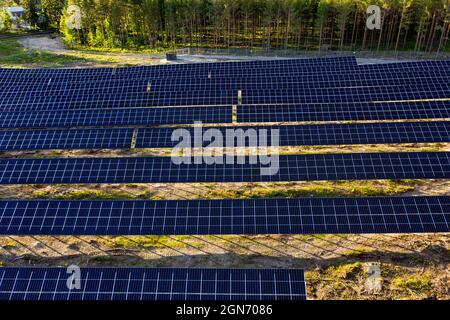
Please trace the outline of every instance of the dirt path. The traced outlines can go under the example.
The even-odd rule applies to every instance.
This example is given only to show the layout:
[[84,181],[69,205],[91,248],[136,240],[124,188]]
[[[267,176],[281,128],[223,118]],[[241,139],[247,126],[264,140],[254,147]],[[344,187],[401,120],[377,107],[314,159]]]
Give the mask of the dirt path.
[[103,64],[108,62],[119,65],[145,65],[166,63],[163,54],[136,53],[104,52],[77,50],[73,50],[67,49],[61,38],[46,35],[44,36],[25,37],[17,41],[24,47],[29,50],[35,50],[51,54],[78,57],[99,62]]

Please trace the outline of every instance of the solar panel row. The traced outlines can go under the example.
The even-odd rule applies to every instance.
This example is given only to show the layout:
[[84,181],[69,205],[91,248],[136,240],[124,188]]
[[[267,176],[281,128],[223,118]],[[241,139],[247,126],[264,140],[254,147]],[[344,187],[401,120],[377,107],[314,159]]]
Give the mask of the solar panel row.
[[[0,150],[32,150],[55,149],[122,149],[132,148],[133,130],[136,130],[135,143],[135,148],[169,148],[178,147],[179,139],[171,139],[176,130],[180,130],[193,139],[197,133],[202,137],[211,129],[220,132],[222,137],[232,137],[236,145],[239,136],[244,133],[250,133],[261,137],[265,134],[268,144],[276,138],[271,135],[278,135],[280,146],[360,144],[411,143],[440,142],[450,142],[450,121],[437,121],[435,122],[377,123],[346,124],[306,125],[260,126],[207,127],[200,128],[201,132],[196,132],[193,127],[171,128],[166,127],[158,128],[151,128],[91,129],[49,130],[17,131],[0,131]],[[242,143],[246,146],[257,146],[257,141],[247,138]],[[204,147],[210,147],[210,141],[202,141]]]
[[168,96],[181,92],[195,91],[204,92],[234,91],[241,90],[248,92],[266,90],[285,90],[312,94],[312,90],[335,88],[345,89],[352,88],[357,88],[364,92],[370,88],[384,88],[388,87],[392,91],[394,87],[401,90],[417,88],[428,90],[443,89],[448,87],[444,85],[450,81],[450,76],[441,77],[439,76],[428,76],[430,77],[417,78],[368,79],[344,81],[302,82],[296,80],[290,81],[287,79],[276,81],[273,79],[263,79],[263,81],[252,83],[240,81],[231,82],[229,81],[195,81],[190,83],[174,84],[160,82],[155,83],[143,80],[112,83],[94,86],[87,86],[84,84],[77,84],[63,88],[60,86],[24,86],[22,87],[16,86],[3,90],[0,95],[4,100],[13,102],[17,99],[17,95],[20,94],[22,98],[28,100],[32,97],[45,96],[56,96],[63,93],[67,96],[94,95],[92,94],[103,95],[109,94],[111,95],[135,93],[149,93]]
[[127,74],[140,73],[144,71],[157,71],[162,73],[166,71],[177,72],[185,70],[189,71],[194,70],[209,70],[246,69],[265,67],[298,66],[312,66],[316,65],[320,66],[329,64],[356,65],[356,60],[354,56],[344,56],[342,57],[326,57],[302,59],[279,59],[225,62],[199,63],[173,64],[144,66],[121,67],[107,68],[64,69],[16,69],[0,68],[0,77],[15,75],[21,76],[44,75],[70,75],[75,76],[96,75]]
[[226,69],[223,70],[219,69],[214,70],[202,69],[192,70],[170,71],[162,71],[154,69],[150,69],[130,74],[113,74],[109,73],[105,74],[77,75],[79,74],[67,75],[59,75],[32,74],[24,76],[22,75],[10,75],[9,78],[16,79],[22,79],[29,82],[42,81],[51,79],[55,81],[60,81],[73,80],[78,81],[84,78],[87,80],[98,80],[110,78],[118,79],[142,77],[145,76],[155,78],[170,78],[174,76],[181,77],[195,76],[196,77],[207,77],[205,76],[217,77],[247,74],[268,74],[269,71],[276,74],[285,73],[301,73],[324,72],[336,72],[338,69],[349,68],[354,71],[356,66],[336,63],[337,64],[319,65],[310,65],[306,66],[302,65],[286,65],[262,67]]
[[303,271],[298,269],[194,269],[172,268],[108,268],[88,267],[80,268],[80,277],[79,288],[75,287],[76,282],[71,278],[72,274],[67,268],[13,267],[0,268],[0,300],[92,300],[96,301],[115,300],[263,300],[306,300],[306,289]]
[[219,91],[208,91],[202,92],[173,92],[169,94],[161,92],[140,92],[109,95],[101,95],[97,94],[85,95],[74,95],[70,96],[66,95],[50,96],[23,96],[7,99],[3,99],[0,103],[0,108],[4,111],[37,110],[55,110],[93,108],[131,108],[153,106],[198,106],[227,105],[238,104],[237,92]]
[[151,88],[180,86],[218,84],[228,85],[237,84],[241,85],[246,84],[270,83],[279,85],[285,83],[300,83],[304,85],[314,84],[314,86],[324,82],[329,83],[334,86],[338,85],[342,82],[360,81],[390,81],[397,79],[399,83],[407,79],[414,81],[420,78],[435,79],[432,81],[437,82],[441,79],[444,84],[448,76],[448,71],[439,69],[433,70],[419,70],[409,71],[396,70],[394,74],[391,70],[384,70],[368,72],[346,73],[345,68],[338,73],[316,73],[305,75],[288,73],[280,75],[264,76],[248,76],[239,78],[232,76],[209,78],[179,78],[175,77],[163,79],[152,79],[148,77],[128,78],[118,79],[110,78],[93,81],[53,81],[49,79],[39,82],[25,82],[23,79],[7,81],[0,81],[0,87],[5,91],[9,90],[15,92],[33,91],[35,87],[44,90],[67,90],[85,88],[120,87],[126,87],[138,83],[147,85],[151,83]]
[[420,119],[441,119],[450,117],[450,100],[436,100],[434,101],[413,101],[399,102],[369,103],[361,102],[357,103],[331,104],[295,105],[246,105],[238,106],[237,111],[237,123],[244,123],[273,122],[292,122],[315,121],[378,120]]
[[122,128],[120,129],[83,129],[61,130],[44,130],[22,131],[6,131],[0,132],[0,150],[33,150],[56,149],[122,149],[131,148],[133,137],[133,128]]
[[[219,91],[212,91],[132,92],[133,93],[97,94],[82,95],[78,94],[50,96],[25,96],[5,98],[0,103],[3,112],[15,112],[33,110],[52,110],[110,108],[122,108],[160,106],[196,106],[229,105],[238,104],[238,91],[217,90]],[[263,104],[339,103],[350,102],[395,101],[433,99],[446,99],[450,97],[450,85],[429,85],[390,86],[357,88],[330,88],[326,90],[321,89],[247,90],[241,92],[243,105]]]
[[450,232],[450,196],[429,197],[388,197],[261,199],[199,200],[119,201],[96,201],[8,200],[0,201],[0,234],[9,235],[158,235],[243,234],[300,234],[391,233]]
[[216,164],[209,164],[201,157],[154,157],[108,158],[0,159],[0,184],[53,184],[86,183],[154,183],[161,182],[174,183],[197,182],[252,182],[330,180],[405,179],[431,179],[450,178],[450,152],[406,152],[404,153],[368,153],[284,155],[261,158],[250,156],[209,157],[208,161],[217,160]]
[[[151,69],[131,74],[117,74],[95,75],[71,76],[64,75],[60,76],[37,75],[24,78],[19,76],[20,80],[25,80],[29,82],[42,81],[73,81],[77,82],[101,80],[104,79],[114,79],[118,80],[123,79],[142,78],[144,77],[158,79],[189,78],[210,78],[235,76],[266,76],[283,75],[288,73],[300,75],[322,73],[340,74],[345,68],[345,72],[361,73],[383,71],[397,72],[420,71],[433,69],[441,71],[450,69],[450,63],[443,61],[436,61],[425,63],[420,62],[414,63],[392,63],[388,64],[356,65],[351,64],[343,66],[339,64],[304,66],[291,66],[269,67],[266,68],[256,67],[252,69],[238,68],[235,70],[189,70],[177,72],[162,72],[155,69]],[[8,82],[14,79],[14,75],[10,75],[8,81],[4,77],[3,82]]]
[[197,121],[205,123],[232,123],[232,107],[188,107],[186,108],[137,108],[106,110],[86,110],[82,112],[74,110],[65,110],[64,112],[52,111],[41,111],[36,113],[16,112],[4,112],[0,118],[0,128],[52,128],[90,126],[116,126],[139,125],[178,124],[191,124]]

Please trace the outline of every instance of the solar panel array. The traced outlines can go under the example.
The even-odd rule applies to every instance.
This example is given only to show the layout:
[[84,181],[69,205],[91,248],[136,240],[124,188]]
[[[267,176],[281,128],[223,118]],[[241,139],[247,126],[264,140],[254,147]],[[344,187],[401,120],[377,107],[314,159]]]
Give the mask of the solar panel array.
[[[450,142],[450,122],[446,121],[434,121],[436,122],[376,123],[342,124],[310,125],[258,126],[208,127],[201,127],[201,136],[208,134],[209,130],[219,131],[223,137],[232,136],[235,144],[240,143],[244,146],[257,146],[260,141],[252,139],[245,139],[241,142],[235,135],[240,132],[255,132],[260,137],[264,136],[269,145],[278,136],[280,146],[363,144]],[[157,128],[84,129],[54,130],[0,131],[0,150],[33,150],[56,149],[127,149],[133,147],[133,133],[135,130],[135,148],[168,148],[179,147],[179,140],[171,137],[174,133],[182,131],[193,139],[197,133],[193,127],[155,127]],[[211,146],[211,141],[202,141],[202,146],[207,147]]]
[[362,121],[414,119],[441,119],[450,117],[450,100],[436,100],[434,101],[407,101],[375,103],[325,104],[285,105],[241,106],[237,110],[237,122],[244,123],[269,122],[293,122],[316,121]]
[[394,197],[265,199],[203,200],[134,201],[54,201],[42,200],[22,201],[10,200],[0,201],[0,234],[13,235],[169,235],[234,234],[297,234],[388,233],[431,232],[450,232],[450,197]]
[[[279,137],[279,146],[449,142],[449,121],[289,125],[264,126],[256,124],[275,122],[443,119],[450,118],[450,61],[428,61],[363,65],[358,65],[354,56],[309,59],[294,59],[114,68],[17,70],[0,68],[0,150],[171,148],[180,147],[176,129],[191,137],[214,132],[233,139],[236,146],[258,146],[262,141],[232,137],[232,133],[254,132],[259,139],[265,137],[269,145]],[[450,232],[450,196],[430,197],[384,197],[272,199],[117,201],[0,200],[0,235],[152,235],[377,233]],[[168,157],[64,158],[0,158],[0,184],[125,183],[250,182],[372,179],[433,179],[450,178],[450,152],[402,152],[398,153],[367,153],[272,155],[263,161],[254,156],[216,157],[213,165],[201,157],[172,158]],[[240,300],[307,299],[302,270],[96,268],[82,268],[81,289],[68,289],[66,268],[11,268],[0,268],[0,300]],[[227,123],[234,126],[187,126],[199,122],[210,124]],[[209,147],[210,141],[201,141],[200,147]]]
[[76,110],[30,112],[25,113],[17,112],[5,112],[0,119],[0,128],[51,128],[72,127],[95,126],[119,126],[142,125],[179,124],[193,124],[194,122],[213,123],[231,123],[233,114],[231,107],[191,107],[189,108],[133,108],[110,110],[107,109],[74,111]]
[[204,182],[259,182],[282,181],[338,180],[397,179],[439,179],[450,178],[450,152],[403,152],[401,153],[359,153],[337,154],[308,154],[271,156],[266,165],[255,156],[240,156],[220,157],[218,163],[210,164],[201,157],[178,157],[178,163],[171,157],[62,158],[44,159],[39,158],[21,159],[0,159],[0,184],[57,184],[90,183],[171,183]]
[[78,290],[75,286],[70,289],[68,285],[72,283],[66,268],[9,267],[0,269],[0,300],[19,300],[23,301],[38,300],[82,300],[99,301],[120,300],[131,301],[154,300],[306,300],[306,289],[303,271],[290,269],[283,270],[273,269],[193,269],[171,268],[98,268],[89,267],[80,269],[80,285]]

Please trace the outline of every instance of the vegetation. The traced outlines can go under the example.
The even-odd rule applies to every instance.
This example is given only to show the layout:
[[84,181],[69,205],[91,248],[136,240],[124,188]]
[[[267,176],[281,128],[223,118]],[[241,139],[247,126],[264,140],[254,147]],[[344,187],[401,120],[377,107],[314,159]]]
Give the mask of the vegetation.
[[246,188],[242,188],[238,190],[223,190],[217,189],[209,191],[206,196],[208,198],[283,198],[309,197],[346,196],[390,196],[405,193],[414,190],[415,181],[410,180],[385,180],[381,181],[343,181],[323,182],[282,188],[282,184],[273,188],[269,187],[264,188],[260,187],[250,189]]
[[[68,0],[64,6],[75,4],[81,8],[82,16],[82,30],[70,30],[65,23],[72,17],[61,7],[61,0],[46,0],[42,10],[52,24],[57,24],[59,9],[63,14],[59,24],[67,42],[72,45],[111,48],[149,48],[203,47],[226,48],[236,47],[267,50],[275,48],[283,49],[390,50],[441,51],[447,47],[450,30],[450,16],[448,0],[286,0],[188,0],[184,1],[172,0]],[[366,10],[371,3],[382,7],[381,30],[369,30],[366,26]],[[51,14],[46,12],[47,8],[52,8]]]
[[105,243],[113,247],[128,248],[146,247],[153,248],[165,248],[163,247],[178,248],[185,247],[188,245],[183,242],[183,240],[190,240],[190,236],[176,236],[172,237],[166,236],[120,236],[109,239],[111,240]]
[[38,191],[34,192],[33,196],[37,198],[49,198],[57,200],[79,200],[94,199],[98,200],[107,199],[123,200],[132,199],[148,199],[152,196],[147,193],[143,193],[136,195],[119,190],[116,191],[112,190],[105,191],[105,190],[88,190],[73,190],[60,195],[54,195],[51,191],[47,190]]
[[65,65],[69,63],[87,62],[88,60],[74,56],[58,55],[47,53],[35,50],[27,50],[15,40],[11,39],[4,39],[0,41],[0,65],[5,67],[10,66],[35,64],[39,63],[39,66],[50,66],[55,67]]
[[[448,39],[450,35],[450,12],[448,0],[252,0],[45,0],[41,0],[41,5],[37,6],[34,0],[24,0],[19,3],[26,8],[25,20],[33,27],[44,29],[51,27],[60,29],[67,44],[76,47],[138,49],[164,49],[182,47],[245,48],[253,50],[287,49],[352,50],[406,50],[438,52],[450,49]],[[367,7],[374,4],[382,8],[380,29],[370,30],[366,27]],[[81,10],[81,29],[70,29],[67,24],[74,19],[74,13],[66,9],[72,5],[77,5]],[[0,8],[15,2],[7,0],[0,0]]]

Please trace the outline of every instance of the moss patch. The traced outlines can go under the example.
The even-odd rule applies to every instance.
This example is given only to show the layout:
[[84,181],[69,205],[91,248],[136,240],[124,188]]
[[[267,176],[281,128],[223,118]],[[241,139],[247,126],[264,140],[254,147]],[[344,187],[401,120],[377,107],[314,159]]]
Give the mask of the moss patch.
[[432,295],[433,289],[433,285],[431,280],[431,276],[428,274],[419,275],[421,274],[414,274],[412,275],[404,275],[396,277],[392,280],[391,285],[391,290],[393,290],[395,295],[396,295],[400,298],[409,299],[424,299],[428,298]]
[[85,190],[69,191],[60,195],[56,195],[49,190],[40,190],[33,193],[34,198],[39,198],[61,200],[82,200],[89,199],[93,200],[112,199],[118,200],[137,199],[150,199],[153,194],[146,192],[138,194],[137,195],[118,190],[94,190],[89,189]]
[[249,190],[242,189],[238,190],[211,190],[206,193],[206,198],[285,198],[308,197],[328,197],[351,196],[390,196],[413,191],[417,182],[413,180],[382,180],[378,181],[340,181],[313,183],[309,185],[299,186],[291,188],[281,184],[275,185],[277,187],[256,187]]
[[[165,247],[178,248],[187,246],[187,244],[182,242],[191,238],[188,236],[176,236],[172,237],[164,236],[118,236],[120,237],[111,238],[109,242],[104,242],[110,246],[115,247],[129,248],[146,247],[164,248]],[[198,247],[197,243],[195,246]]]

